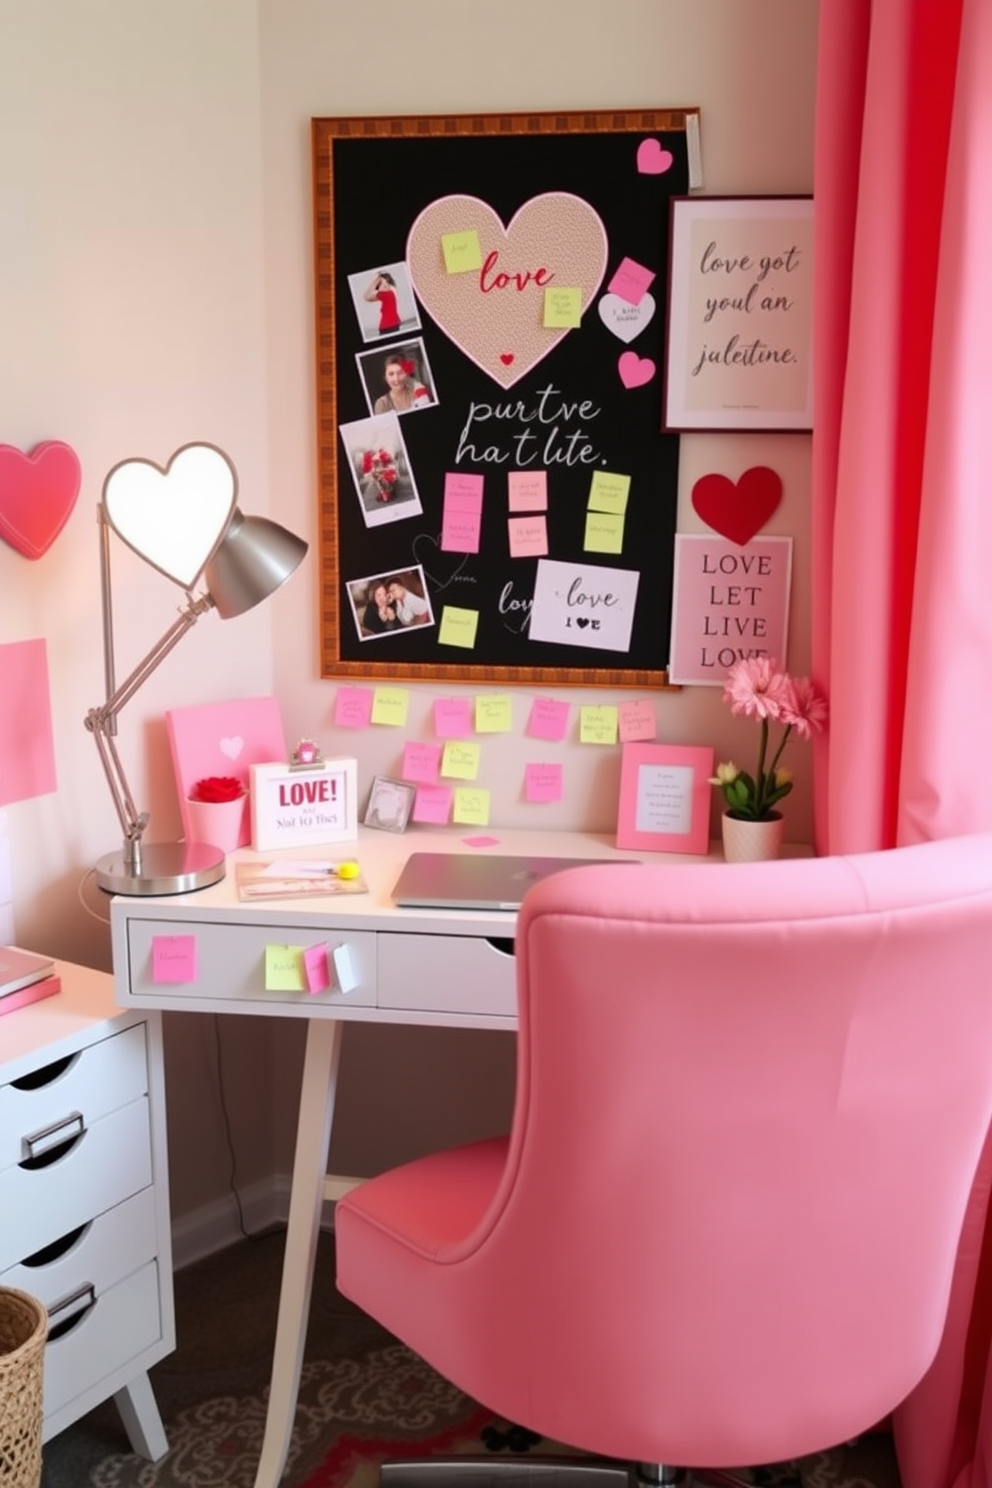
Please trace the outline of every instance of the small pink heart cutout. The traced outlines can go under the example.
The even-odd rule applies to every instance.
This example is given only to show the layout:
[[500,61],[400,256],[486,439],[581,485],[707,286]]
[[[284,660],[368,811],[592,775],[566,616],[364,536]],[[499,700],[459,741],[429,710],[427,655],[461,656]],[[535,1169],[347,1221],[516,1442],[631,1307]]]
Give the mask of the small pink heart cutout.
[[12,446],[0,444],[0,536],[28,559],[38,559],[48,550],[65,525],[74,507],[81,485],[81,471],[78,458],[72,448],[59,441],[44,441],[26,454]]
[[767,467],[752,467],[744,472],[735,483],[722,474],[708,474],[697,480],[692,489],[692,506],[701,519],[721,535],[741,546],[751,540],[777,509],[782,495],[782,481],[778,474]]
[[665,173],[672,167],[674,157],[671,152],[662,148],[659,141],[654,138],[646,138],[638,146],[636,157],[637,169],[639,173],[652,175]]
[[625,388],[630,389],[641,386],[648,382],[654,377],[656,369],[655,363],[649,358],[642,358],[632,351],[622,353],[618,360],[618,370],[620,378]]

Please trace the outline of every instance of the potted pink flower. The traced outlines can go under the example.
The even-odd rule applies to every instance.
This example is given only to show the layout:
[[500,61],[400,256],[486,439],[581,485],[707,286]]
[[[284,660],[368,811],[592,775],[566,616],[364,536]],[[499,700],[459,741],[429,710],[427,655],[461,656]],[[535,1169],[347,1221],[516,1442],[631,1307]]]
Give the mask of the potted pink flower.
[[187,799],[188,834],[191,841],[209,844],[226,853],[240,845],[248,792],[243,782],[234,776],[207,776],[195,782]]
[[[822,729],[827,717],[827,703],[808,678],[792,678],[774,659],[759,657],[740,660],[728,672],[723,695],[734,714],[756,718],[759,722],[758,760],[753,774],[740,770],[732,760],[718,765],[711,782],[721,790],[726,806],[723,819],[725,856],[730,860],[777,856],[784,824],[778,805],[793,789],[791,772],[779,763],[792,734],[805,741]],[[772,841],[762,849],[745,846],[738,840],[759,835]],[[752,829],[755,824],[769,829],[758,835]],[[777,738],[772,736],[771,725],[779,725]]]

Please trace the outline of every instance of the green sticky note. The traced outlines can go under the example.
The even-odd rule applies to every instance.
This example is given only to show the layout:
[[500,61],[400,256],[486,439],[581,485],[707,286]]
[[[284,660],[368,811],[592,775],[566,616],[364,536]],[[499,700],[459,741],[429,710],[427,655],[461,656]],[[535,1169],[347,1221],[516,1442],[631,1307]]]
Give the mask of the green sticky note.
[[584,549],[590,552],[609,553],[618,554],[622,552],[624,527],[625,520],[624,516],[606,512],[588,511],[586,519]]
[[452,814],[454,823],[469,824],[481,826],[488,825],[490,804],[490,790],[479,787],[457,787],[454,792],[453,812]]
[[482,266],[482,255],[477,232],[473,230],[442,234],[441,243],[446,272],[450,274],[480,270]]
[[613,705],[589,705],[580,708],[580,744],[611,745],[617,743],[618,731],[618,707]]
[[473,780],[477,779],[481,755],[481,746],[473,742],[461,740],[447,740],[444,745],[440,769],[440,773],[443,777]]
[[588,502],[589,510],[623,515],[626,510],[631,480],[630,476],[603,471],[595,471],[592,477]]
[[370,720],[374,724],[378,724],[396,727],[404,727],[407,723],[409,704],[409,690],[404,688],[386,687],[376,687],[374,691]]
[[546,287],[544,293],[544,306],[543,325],[547,328],[576,328],[581,325],[582,297],[580,289],[576,287]]
[[288,945],[268,944],[265,950],[265,991],[276,991],[302,992],[307,991],[303,953],[302,948]]
[[512,728],[512,701],[509,695],[487,695],[477,697],[475,702],[474,723],[475,730],[480,733],[489,733],[510,732]]
[[469,649],[474,649],[479,617],[478,611],[449,606],[445,606],[442,611],[438,637],[439,643]]

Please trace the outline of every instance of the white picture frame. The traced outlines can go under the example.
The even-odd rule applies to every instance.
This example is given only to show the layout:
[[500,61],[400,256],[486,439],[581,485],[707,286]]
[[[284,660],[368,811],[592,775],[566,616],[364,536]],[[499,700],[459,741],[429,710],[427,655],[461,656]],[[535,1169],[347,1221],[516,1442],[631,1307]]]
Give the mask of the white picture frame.
[[742,197],[699,196],[671,199],[667,342],[662,428],[668,431],[809,431],[812,427],[813,198],[800,196]]
[[250,807],[252,848],[257,851],[324,844],[358,839],[357,761],[353,758],[335,758],[311,768],[294,767],[286,763],[252,765],[251,771]]

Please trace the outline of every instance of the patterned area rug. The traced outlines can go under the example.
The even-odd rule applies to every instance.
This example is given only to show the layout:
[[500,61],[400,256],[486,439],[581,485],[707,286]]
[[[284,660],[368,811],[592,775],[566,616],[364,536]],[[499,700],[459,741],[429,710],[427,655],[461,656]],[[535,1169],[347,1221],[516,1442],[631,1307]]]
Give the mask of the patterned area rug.
[[[262,1440],[283,1241],[281,1235],[243,1243],[177,1275],[178,1349],[152,1371],[152,1382],[170,1441],[169,1453],[155,1465],[131,1453],[113,1404],[105,1404],[45,1446],[42,1488],[252,1488]],[[420,1455],[526,1453],[534,1457],[566,1450],[502,1422],[453,1387],[335,1292],[332,1239],[322,1236],[293,1442],[281,1488],[375,1488],[381,1461]],[[770,1488],[900,1488],[890,1438],[873,1434],[845,1449],[754,1472],[753,1482]]]

